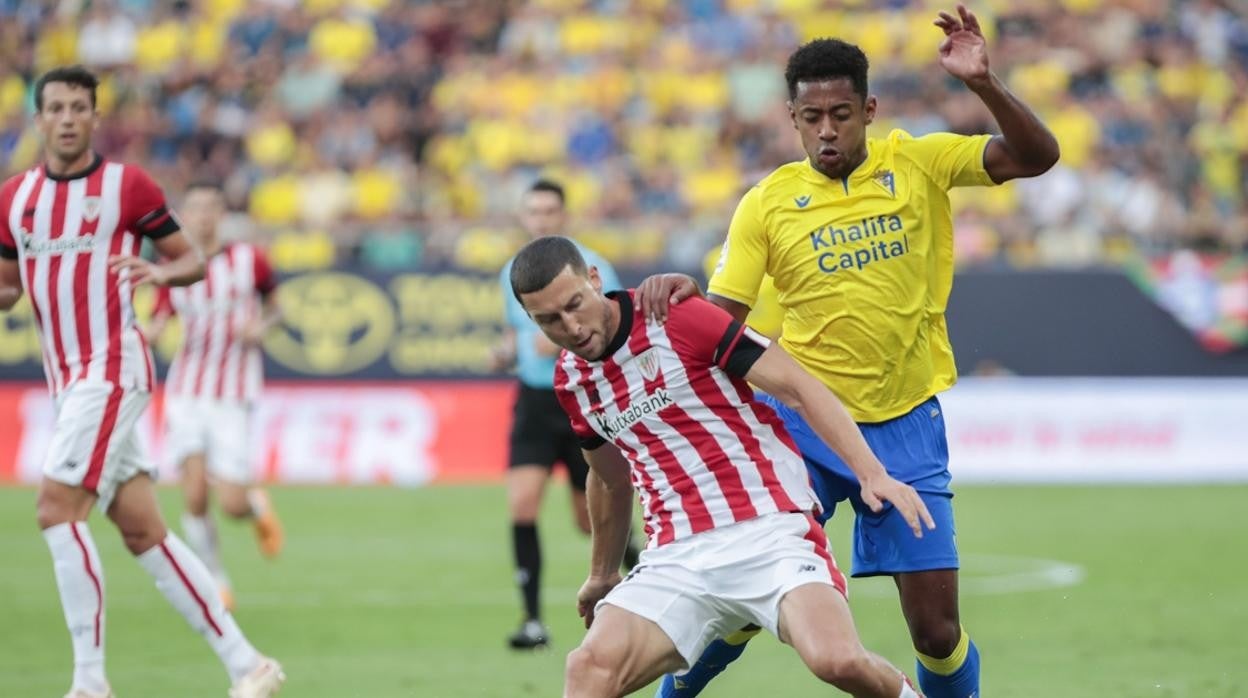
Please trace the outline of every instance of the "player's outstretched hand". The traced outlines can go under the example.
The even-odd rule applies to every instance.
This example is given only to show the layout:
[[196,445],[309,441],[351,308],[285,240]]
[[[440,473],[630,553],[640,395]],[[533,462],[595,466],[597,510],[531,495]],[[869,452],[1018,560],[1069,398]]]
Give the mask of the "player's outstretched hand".
[[935,523],[924,503],[914,488],[890,477],[886,477],[881,479],[862,483],[861,490],[861,499],[874,512],[879,512],[883,507],[883,501],[890,502],[905,519],[917,538],[922,538],[924,525],[928,530],[935,530]]
[[582,586],[578,593],[577,600],[577,612],[584,620],[585,627],[589,629],[594,619],[594,612],[598,601],[605,597],[610,590],[620,583],[621,577],[617,572],[609,577],[598,577],[590,576]]
[[942,11],[934,24],[942,30],[946,37],[939,47],[940,63],[948,72],[969,85],[989,78],[989,63],[986,46],[986,41],[976,16],[960,3],[956,10],[958,17]]
[[646,318],[660,324],[664,323],[668,316],[669,306],[676,305],[686,298],[703,295],[696,280],[686,274],[669,273],[649,276],[638,286],[635,293],[636,301]]
[[148,283],[159,286],[164,285],[167,280],[163,269],[158,265],[136,256],[120,255],[115,255],[108,258],[109,268],[112,273],[121,274],[126,269],[129,273],[128,278],[133,287]]

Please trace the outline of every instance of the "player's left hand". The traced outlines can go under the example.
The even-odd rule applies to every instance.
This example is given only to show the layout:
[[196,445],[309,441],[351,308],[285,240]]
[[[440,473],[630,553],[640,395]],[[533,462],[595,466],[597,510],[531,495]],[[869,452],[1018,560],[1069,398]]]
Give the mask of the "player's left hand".
[[649,275],[635,290],[635,301],[646,319],[662,325],[666,320],[670,306],[676,305],[686,298],[703,295],[696,281],[688,275],[675,273]]
[[168,279],[164,269],[160,266],[140,257],[125,255],[115,255],[108,258],[110,272],[119,274],[128,269],[128,278],[133,287],[148,283],[158,286],[165,285]]
[[622,579],[618,572],[606,577],[600,577],[590,576],[581,587],[577,596],[577,612],[584,620],[585,627],[589,629],[594,619],[594,611],[598,601],[605,597],[610,590],[620,583]]
[[942,10],[934,24],[942,29],[946,37],[939,47],[940,63],[949,73],[971,86],[989,78],[989,61],[986,48],[986,43],[977,18],[963,5],[959,4],[957,8],[958,18]]
[[924,525],[928,530],[935,530],[935,522],[922,499],[914,488],[891,477],[886,476],[878,479],[862,482],[860,495],[864,503],[874,512],[882,511],[884,501],[891,503],[907,522],[917,538],[922,538]]

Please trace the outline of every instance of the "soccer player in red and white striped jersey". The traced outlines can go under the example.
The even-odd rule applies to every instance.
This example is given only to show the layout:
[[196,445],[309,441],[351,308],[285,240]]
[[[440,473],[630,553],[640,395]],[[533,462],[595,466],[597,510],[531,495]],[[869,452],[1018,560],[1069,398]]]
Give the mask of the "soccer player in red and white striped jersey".
[[[908,521],[917,537],[934,524],[917,492],[887,475],[839,400],[776,345],[749,330],[709,302],[698,299],[673,307],[665,325],[647,324],[628,291],[603,295],[600,279],[568,238],[546,237],[527,244],[514,259],[510,279],[515,296],[549,339],[565,349],[556,370],[556,390],[592,468],[588,491],[593,540],[590,575],[578,594],[578,608],[590,629],[580,647],[568,656],[564,698],[619,696],[637,690],[662,675],[691,665],[710,641],[754,622],[792,646],[816,676],[853,695],[904,698],[918,696],[902,672],[860,645],[845,596],[845,579],[837,568],[821,526],[812,515],[818,505],[796,447],[773,410],[755,399],[746,380],[802,410],[815,432],[847,461],[861,481],[863,502],[878,512],[887,501]],[[621,581],[619,570],[631,517],[632,487],[638,489],[650,542],[636,567]]]
[[189,186],[181,209],[184,227],[205,258],[205,279],[185,288],[160,288],[150,336],[156,337],[175,313],[182,321],[183,339],[165,380],[165,410],[169,449],[181,472],[185,509],[181,526],[188,543],[213,573],[227,608],[233,608],[231,585],[220,557],[217,532],[208,511],[210,477],[224,513],[235,519],[252,519],[262,553],[271,558],[279,554],[285,538],[268,494],[254,486],[250,455],[250,416],[263,384],[260,344],[266,333],[280,321],[274,274],[261,248],[242,242],[223,243],[217,232],[225,210],[224,194],[216,183],[200,182]]
[[[37,518],[52,555],[57,584],[73,645],[75,665],[69,698],[98,698],[112,696],[104,671],[104,576],[87,522],[93,502],[116,524],[127,546],[173,606],[205,637],[224,663],[234,685],[231,695],[246,698],[272,695],[283,679],[279,665],[257,652],[222,605],[210,573],[181,540],[167,530],[157,505],[150,467],[139,446],[135,426],[149,400],[152,383],[151,354],[134,318],[131,295],[137,285],[184,286],[203,278],[202,259],[180,230],[158,186],[140,168],[106,160],[91,150],[91,139],[98,122],[95,76],[80,67],[53,69],[35,84],[36,123],[44,139],[45,162],[0,185],[0,310],[9,310],[25,292],[33,305],[49,385],[55,401],[56,422],[38,494]],[[145,236],[168,261],[156,265],[137,256]]]

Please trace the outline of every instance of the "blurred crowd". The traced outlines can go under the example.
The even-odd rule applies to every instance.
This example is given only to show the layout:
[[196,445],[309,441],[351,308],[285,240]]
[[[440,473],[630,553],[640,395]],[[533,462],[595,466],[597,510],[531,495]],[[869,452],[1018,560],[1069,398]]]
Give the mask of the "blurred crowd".
[[[251,236],[269,245],[276,265],[289,271],[353,260],[383,268],[434,267],[448,262],[495,270],[523,239],[514,218],[522,190],[538,175],[554,176],[566,184],[576,234],[619,264],[695,269],[721,239],[740,193],[769,170],[803,155],[785,109],[784,60],[801,41],[833,35],[860,44],[871,60],[871,90],[881,101],[875,136],[899,126],[916,135],[938,130],[972,133],[994,129],[985,108],[937,65],[935,13],[952,5],[924,0],[89,0],[0,0],[0,167],[9,174],[37,161],[39,145],[30,122],[32,81],[49,66],[81,62],[102,74],[100,152],[148,167],[173,197],[194,178],[223,180],[234,211],[230,234]],[[1243,250],[1248,243],[1248,13],[1245,0],[987,0],[971,3],[988,35],[993,69],[1043,116],[1063,145],[1062,163],[1043,177],[998,188],[957,191],[957,259],[964,265],[1075,266],[1105,264],[1172,249]]]

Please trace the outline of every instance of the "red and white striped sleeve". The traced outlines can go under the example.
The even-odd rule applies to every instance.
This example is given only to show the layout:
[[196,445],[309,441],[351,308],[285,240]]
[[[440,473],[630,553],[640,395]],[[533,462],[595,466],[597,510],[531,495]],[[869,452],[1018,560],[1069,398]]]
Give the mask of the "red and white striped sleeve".
[[706,300],[699,298],[693,298],[672,307],[665,328],[675,350],[683,355],[701,359],[718,367],[733,376],[744,378],[746,374],[763,353],[771,341],[737,321],[726,311]]
[[18,256],[17,244],[9,225],[9,212],[12,205],[13,179],[6,182],[0,192],[0,259],[17,260]]
[[580,389],[570,378],[564,362],[566,354],[561,354],[555,368],[555,390],[557,399],[567,415],[574,433],[577,437],[583,450],[591,451],[603,446],[607,442],[603,437],[592,429],[582,409],[575,391]]
[[124,171],[123,190],[123,221],[132,230],[150,239],[159,239],[180,230],[180,223],[168,206],[163,192],[147,173],[140,168],[129,164]]

